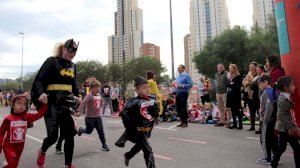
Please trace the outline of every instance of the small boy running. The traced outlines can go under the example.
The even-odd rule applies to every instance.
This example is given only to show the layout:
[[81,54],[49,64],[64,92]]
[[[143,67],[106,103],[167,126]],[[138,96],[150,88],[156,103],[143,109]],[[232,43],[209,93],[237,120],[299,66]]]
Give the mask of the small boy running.
[[89,83],[89,87],[91,92],[87,95],[85,97],[83,101],[79,107],[76,116],[79,116],[81,112],[82,113],[86,113],[85,124],[86,124],[86,128],[84,128],[80,127],[77,133],[80,137],[82,133],[89,134],[91,134],[94,128],[96,129],[99,136],[99,138],[102,144],[102,146],[101,150],[105,151],[109,151],[110,150],[106,142],[105,136],[104,132],[102,119],[100,115],[101,111],[102,101],[100,94],[100,89],[101,85],[100,82],[95,79],[92,79]]
[[137,96],[131,99],[129,99],[120,115],[121,115],[124,125],[126,129],[122,136],[121,135],[120,139],[114,144],[119,147],[124,147],[126,140],[129,140],[135,144],[130,151],[124,154],[125,161],[125,165],[128,166],[130,161],[136,154],[142,150],[144,154],[144,158],[146,163],[146,168],[155,168],[155,165],[153,152],[148,140],[150,138],[152,129],[153,129],[154,119],[159,116],[159,112],[156,100],[150,97],[150,87],[147,81],[143,77],[139,77],[135,79],[135,84]]

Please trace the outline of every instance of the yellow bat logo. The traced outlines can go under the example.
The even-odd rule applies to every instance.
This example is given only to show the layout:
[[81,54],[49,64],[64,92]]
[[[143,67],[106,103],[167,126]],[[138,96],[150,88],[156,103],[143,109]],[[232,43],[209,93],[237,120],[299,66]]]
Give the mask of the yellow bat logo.
[[73,70],[66,69],[62,69],[60,72],[61,77],[62,76],[74,78],[75,75]]

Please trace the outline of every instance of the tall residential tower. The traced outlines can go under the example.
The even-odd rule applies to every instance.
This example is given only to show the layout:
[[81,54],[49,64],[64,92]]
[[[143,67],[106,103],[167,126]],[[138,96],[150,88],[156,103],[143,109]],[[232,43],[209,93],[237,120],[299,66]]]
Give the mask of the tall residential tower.
[[265,29],[268,23],[269,16],[275,14],[275,0],[252,0],[253,4],[253,21],[254,25],[256,24],[260,27],[264,29]]
[[[190,74],[193,80],[198,80],[199,76],[198,70],[196,69],[195,65],[192,61],[194,54],[201,51],[205,44],[207,40],[211,39],[220,34],[230,27],[228,15],[228,11],[225,0],[190,0],[190,37],[185,37],[190,39],[188,48],[192,49],[190,53],[184,53],[187,57],[189,54],[189,61],[190,63],[189,68]],[[187,42],[187,38],[183,41]]]
[[137,0],[117,0],[117,12],[115,12],[115,34],[108,37],[108,57],[109,63],[117,63],[119,64],[123,63],[123,59],[127,61],[140,56],[140,49],[143,43],[143,20],[142,11],[137,5]]

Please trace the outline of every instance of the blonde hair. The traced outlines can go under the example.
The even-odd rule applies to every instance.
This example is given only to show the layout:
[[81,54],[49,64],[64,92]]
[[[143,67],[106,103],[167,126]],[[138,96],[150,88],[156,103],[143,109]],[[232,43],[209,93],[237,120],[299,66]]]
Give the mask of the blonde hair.
[[230,64],[229,67],[232,67],[234,71],[235,72],[231,75],[235,76],[239,75],[239,71],[237,65],[235,64]]
[[97,80],[96,79],[92,79],[91,81],[90,79],[89,85],[90,89],[91,89],[95,87],[100,87],[101,85],[101,83]]
[[56,57],[61,57],[63,53],[63,51],[64,43],[58,43],[54,46],[56,47],[53,49],[53,56]]

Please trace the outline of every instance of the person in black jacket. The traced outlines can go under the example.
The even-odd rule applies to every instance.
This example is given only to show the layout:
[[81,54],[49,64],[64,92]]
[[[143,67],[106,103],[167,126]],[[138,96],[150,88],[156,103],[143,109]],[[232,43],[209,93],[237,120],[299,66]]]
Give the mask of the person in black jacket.
[[[229,129],[238,128],[236,129],[243,129],[242,122],[241,102],[241,93],[242,79],[239,73],[237,66],[234,64],[230,64],[229,67],[229,73],[228,77],[229,81],[227,95],[227,102],[226,106],[231,109],[232,113],[233,125],[230,126]],[[236,118],[237,116],[239,121],[239,125],[237,128],[237,123]]]
[[141,77],[135,78],[135,85],[138,96],[131,99],[126,103],[125,107],[120,114],[122,118],[125,127],[125,131],[118,141],[114,144],[119,147],[124,147],[126,140],[129,140],[135,144],[130,151],[124,154],[125,161],[125,165],[128,166],[129,164],[129,160],[135,156],[138,152],[142,150],[144,154],[144,158],[146,163],[146,168],[155,168],[154,155],[151,147],[147,139],[150,138],[152,129],[153,129],[154,119],[159,116],[158,107],[156,100],[150,97],[150,87],[145,79]]
[[45,156],[47,149],[53,145],[57,140],[59,127],[65,141],[64,147],[65,157],[65,167],[72,168],[72,162],[74,146],[74,136],[76,133],[75,123],[70,111],[71,104],[68,104],[74,97],[79,95],[79,90],[76,83],[76,65],[72,61],[76,54],[78,46],[73,39],[70,39],[65,42],[57,45],[54,51],[54,56],[49,58],[44,62],[37,75],[33,83],[31,95],[33,102],[38,109],[40,106],[41,102],[48,102],[49,106],[48,110],[44,118],[47,131],[47,136],[44,140],[41,148],[38,153],[37,164],[40,167],[44,167],[45,163]]

